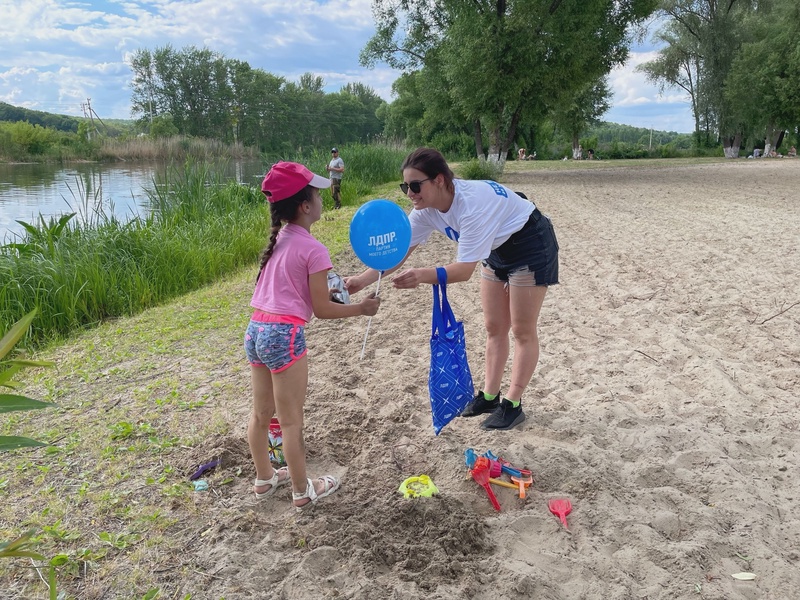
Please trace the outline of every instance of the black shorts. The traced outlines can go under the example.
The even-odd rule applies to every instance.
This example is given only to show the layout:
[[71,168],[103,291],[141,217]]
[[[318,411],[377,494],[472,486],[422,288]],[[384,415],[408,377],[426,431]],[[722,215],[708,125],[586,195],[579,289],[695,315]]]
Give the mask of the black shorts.
[[558,256],[559,246],[551,220],[536,208],[524,226],[499,247],[491,252],[488,258],[482,262],[483,266],[493,271],[495,276],[501,281],[508,282],[510,276],[520,271],[531,272],[536,286],[546,286],[558,284]]

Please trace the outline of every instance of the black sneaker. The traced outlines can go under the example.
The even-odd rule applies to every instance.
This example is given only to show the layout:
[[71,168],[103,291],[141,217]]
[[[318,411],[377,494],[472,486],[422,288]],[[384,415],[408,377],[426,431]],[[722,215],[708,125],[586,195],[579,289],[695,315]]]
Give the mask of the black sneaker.
[[503,399],[491,415],[481,425],[481,429],[507,430],[512,428],[523,422],[526,417],[522,409],[521,404],[515,408],[509,400]]
[[480,391],[465,408],[460,415],[466,417],[473,417],[482,414],[492,412],[500,405],[497,399],[490,401],[485,398],[483,391]]

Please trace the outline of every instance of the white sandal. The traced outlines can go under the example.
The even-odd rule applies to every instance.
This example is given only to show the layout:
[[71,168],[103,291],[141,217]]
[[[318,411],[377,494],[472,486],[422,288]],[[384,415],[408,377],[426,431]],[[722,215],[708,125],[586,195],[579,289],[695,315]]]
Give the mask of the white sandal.
[[314,486],[312,479],[307,479],[307,486],[305,491],[301,493],[293,492],[293,502],[298,500],[309,499],[310,501],[300,506],[295,504],[295,507],[298,512],[310,507],[316,503],[320,499],[330,495],[337,491],[340,486],[340,481],[335,476],[328,475],[317,478],[324,482],[324,491],[318,494]]
[[[272,478],[264,480],[256,478],[254,481],[254,486],[259,487],[269,485],[271,486],[267,491],[262,493],[254,492],[257,499],[260,500],[266,498],[275,493],[278,488],[291,482],[291,477],[288,470],[288,467],[283,467],[275,469]],[[285,473],[285,478],[281,480],[280,475],[281,472]]]

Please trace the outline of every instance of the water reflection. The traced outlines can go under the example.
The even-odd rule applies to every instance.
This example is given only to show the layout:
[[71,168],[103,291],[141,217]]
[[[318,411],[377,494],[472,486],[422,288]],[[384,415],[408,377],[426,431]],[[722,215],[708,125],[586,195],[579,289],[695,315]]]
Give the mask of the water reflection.
[[[90,223],[96,222],[99,214],[112,215],[121,220],[127,220],[136,215],[145,216],[149,208],[148,190],[153,190],[156,183],[164,180],[167,169],[164,165],[149,163],[122,163],[112,164],[82,163],[68,166],[47,164],[0,164],[0,242],[23,232],[23,227],[16,220],[38,223],[40,214],[46,219],[72,212],[78,213],[78,219]],[[255,186],[265,167],[258,161],[239,161],[220,166],[225,178]]]

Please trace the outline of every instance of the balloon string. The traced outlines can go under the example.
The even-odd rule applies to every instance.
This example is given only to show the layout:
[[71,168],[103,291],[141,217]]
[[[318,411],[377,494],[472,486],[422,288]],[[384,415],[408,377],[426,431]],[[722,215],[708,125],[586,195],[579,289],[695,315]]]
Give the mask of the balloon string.
[[[364,340],[362,345],[362,349],[360,359],[362,361],[364,357],[366,344],[372,319],[372,317],[369,317],[368,324]],[[377,298],[379,292],[380,286],[381,278],[383,271],[379,271],[379,275],[375,294]]]

